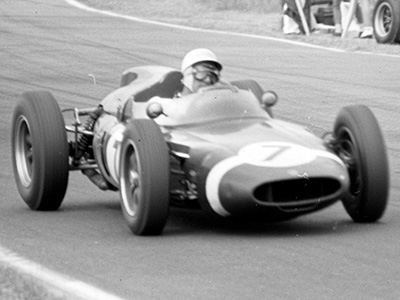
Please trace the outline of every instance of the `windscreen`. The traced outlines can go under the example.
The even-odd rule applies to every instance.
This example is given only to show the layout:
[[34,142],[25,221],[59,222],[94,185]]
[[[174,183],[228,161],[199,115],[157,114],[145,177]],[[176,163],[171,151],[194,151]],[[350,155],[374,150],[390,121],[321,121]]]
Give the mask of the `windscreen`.
[[250,92],[233,88],[223,88],[225,89],[210,90],[193,94],[179,98],[173,99],[164,103],[161,102],[165,116],[160,116],[155,120],[159,125],[166,126],[172,126],[211,122],[221,120],[244,119],[254,118],[261,119],[269,119],[268,114],[262,109],[260,104],[256,97]]

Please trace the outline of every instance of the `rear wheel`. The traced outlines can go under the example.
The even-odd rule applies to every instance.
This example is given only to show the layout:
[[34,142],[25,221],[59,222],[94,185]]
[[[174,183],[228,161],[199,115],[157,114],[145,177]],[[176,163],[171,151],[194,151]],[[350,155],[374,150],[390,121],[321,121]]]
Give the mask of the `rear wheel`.
[[68,183],[69,169],[68,152],[69,154],[66,131],[63,117],[58,104],[53,96],[49,92],[41,91],[27,92],[22,95],[22,99],[18,102],[14,111],[12,122],[12,160],[15,179],[18,190],[22,198],[31,209],[36,210],[55,210],[59,208],[65,195]]
[[378,43],[396,43],[400,41],[400,2],[397,0],[378,0],[374,8],[373,17],[373,22],[374,34],[375,38]]
[[347,166],[350,177],[350,186],[348,194],[342,200],[346,210],[355,222],[375,222],[382,216],[386,208],[389,188],[389,173],[386,149],[382,134],[376,119],[368,107],[360,105],[361,106],[351,106],[343,108],[340,112],[335,123],[334,130],[336,141],[338,156],[344,161]]
[[136,73],[132,72],[128,72],[128,73],[123,74],[122,79],[121,77],[120,87],[123,87],[129,85],[130,83],[138,78],[138,75]]
[[[260,104],[262,103],[262,99],[264,92],[262,88],[257,81],[250,79],[246,79],[248,80],[240,80],[231,82],[232,85],[235,86],[240,89],[249,91],[253,93],[258,100],[259,100]],[[271,117],[273,117],[272,109],[270,107],[266,107],[266,110]]]
[[121,205],[124,217],[129,227],[134,234],[139,235],[160,235],[167,220],[169,207],[169,151],[163,136],[160,130],[154,121],[150,120],[132,120],[127,126],[121,147],[120,172],[120,183]]

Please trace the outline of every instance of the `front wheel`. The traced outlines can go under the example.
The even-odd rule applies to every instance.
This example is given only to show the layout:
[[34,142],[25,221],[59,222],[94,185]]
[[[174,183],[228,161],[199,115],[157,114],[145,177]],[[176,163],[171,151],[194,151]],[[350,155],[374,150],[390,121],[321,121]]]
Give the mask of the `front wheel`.
[[169,208],[169,151],[163,136],[159,128],[154,121],[145,119],[130,121],[127,125],[121,147],[120,162],[120,184],[121,206],[126,222],[133,233],[137,235],[160,235],[167,220]]
[[27,92],[22,95],[22,99],[18,102],[14,111],[12,122],[12,160],[15,179],[18,190],[25,203],[33,210],[55,210],[59,208],[65,195],[68,182],[69,170],[68,145],[65,127],[64,120],[57,102],[50,92],[40,91]]
[[378,0],[375,5],[373,13],[373,22],[374,34],[375,38],[378,43],[396,43],[400,41],[400,2],[397,0]]
[[383,137],[377,121],[375,117],[368,107],[361,105],[357,106],[351,106],[342,108],[336,120],[334,128],[334,133],[336,141],[336,151],[338,155],[344,162],[347,166],[350,178],[350,187],[348,193],[342,200],[344,207],[351,217],[356,222],[374,222],[381,218],[386,208],[389,189],[389,170],[386,149]]

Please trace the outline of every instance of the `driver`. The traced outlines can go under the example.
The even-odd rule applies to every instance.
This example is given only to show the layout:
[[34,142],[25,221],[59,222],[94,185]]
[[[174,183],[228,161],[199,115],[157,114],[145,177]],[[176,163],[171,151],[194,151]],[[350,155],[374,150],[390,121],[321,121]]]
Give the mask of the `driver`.
[[222,70],[222,66],[213,52],[207,49],[203,48],[198,48],[188,52],[184,57],[182,61],[181,67],[181,71],[183,75],[182,82],[184,86],[180,96],[184,96],[189,94],[198,92],[202,88],[214,85],[220,82],[220,71]]
[[[213,52],[207,49],[201,48],[200,48],[189,51],[183,58],[181,66],[181,71],[183,75],[182,82],[183,86],[184,86],[179,96],[183,96],[198,92],[202,88],[215,85],[215,84],[220,83],[220,71],[222,70],[222,66]],[[108,188],[107,184],[101,174],[92,169],[89,169],[81,171],[93,182],[100,188],[104,190]],[[90,144],[92,143],[92,138],[87,141],[78,141],[78,151],[82,152],[81,154],[75,153],[77,148],[73,143],[70,143],[70,155],[79,157],[81,155],[90,148]],[[101,104],[94,112],[90,114],[90,126],[93,131],[96,121],[103,113],[103,107]],[[149,100],[170,100],[172,99],[162,98],[156,96]]]

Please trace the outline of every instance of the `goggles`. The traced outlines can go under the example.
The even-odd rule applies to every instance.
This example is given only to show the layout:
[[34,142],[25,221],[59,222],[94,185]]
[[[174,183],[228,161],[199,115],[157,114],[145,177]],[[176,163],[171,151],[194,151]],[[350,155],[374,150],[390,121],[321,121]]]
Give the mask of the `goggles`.
[[193,67],[192,72],[193,77],[198,81],[205,81],[208,77],[209,79],[211,84],[216,84],[219,80],[220,75],[219,71],[211,66],[200,66],[198,67]]

